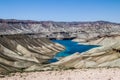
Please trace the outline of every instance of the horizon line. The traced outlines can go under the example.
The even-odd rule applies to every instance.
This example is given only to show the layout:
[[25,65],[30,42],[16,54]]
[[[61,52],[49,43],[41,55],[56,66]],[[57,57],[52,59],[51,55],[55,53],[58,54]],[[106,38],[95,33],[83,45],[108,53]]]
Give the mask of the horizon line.
[[25,21],[29,21],[42,22],[101,22],[99,21],[104,22],[116,23],[120,23],[120,22],[111,21],[107,20],[100,20],[102,19],[98,20],[82,20],[84,21],[80,20],[78,20],[74,21],[76,20],[71,21],[67,21],[59,20],[44,20],[32,19],[19,19],[15,18],[17,19],[13,18],[0,18],[0,20],[12,20]]

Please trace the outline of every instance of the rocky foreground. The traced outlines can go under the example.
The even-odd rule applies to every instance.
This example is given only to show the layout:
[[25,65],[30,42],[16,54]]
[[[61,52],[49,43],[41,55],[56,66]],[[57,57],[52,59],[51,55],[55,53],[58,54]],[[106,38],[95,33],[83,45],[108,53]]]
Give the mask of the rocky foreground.
[[17,73],[13,74],[13,73],[8,76],[4,77],[5,78],[0,78],[0,80],[119,80],[120,78],[120,69],[116,68],[112,68],[108,69],[104,68],[99,68],[101,69],[77,69],[73,70],[57,71],[52,71],[38,72],[22,73]]

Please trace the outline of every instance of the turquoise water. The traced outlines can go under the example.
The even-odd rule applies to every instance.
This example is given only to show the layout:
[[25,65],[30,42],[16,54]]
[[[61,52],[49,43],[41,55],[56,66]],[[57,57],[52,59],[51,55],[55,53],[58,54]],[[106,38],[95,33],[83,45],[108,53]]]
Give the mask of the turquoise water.
[[67,48],[65,50],[60,52],[56,54],[52,60],[49,61],[51,62],[55,62],[59,60],[56,60],[62,57],[68,56],[76,52],[77,52],[81,53],[93,48],[97,47],[99,46],[93,45],[85,45],[79,44],[76,42],[71,41],[73,40],[51,40],[54,42],[61,44]]

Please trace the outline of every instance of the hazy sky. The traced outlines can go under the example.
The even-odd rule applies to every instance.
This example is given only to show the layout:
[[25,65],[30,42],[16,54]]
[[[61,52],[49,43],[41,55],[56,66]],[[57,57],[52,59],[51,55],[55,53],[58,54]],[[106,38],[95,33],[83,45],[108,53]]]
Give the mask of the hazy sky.
[[120,0],[0,0],[0,18],[11,19],[24,19],[37,20],[44,21],[42,20],[62,21],[90,21],[103,20],[108,21],[119,22],[120,24]]

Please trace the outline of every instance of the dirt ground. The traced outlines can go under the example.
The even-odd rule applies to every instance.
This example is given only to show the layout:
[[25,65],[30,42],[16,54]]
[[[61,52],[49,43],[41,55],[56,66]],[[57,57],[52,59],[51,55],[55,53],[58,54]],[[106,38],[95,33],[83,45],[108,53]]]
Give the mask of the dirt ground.
[[58,71],[51,71],[37,72],[21,73],[13,73],[8,76],[3,77],[5,78],[0,78],[0,80],[120,80],[120,69],[118,68],[111,68],[107,69],[105,68],[101,68],[99,69],[76,69],[72,70]]

